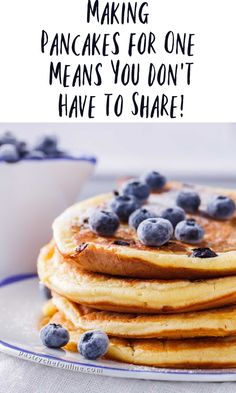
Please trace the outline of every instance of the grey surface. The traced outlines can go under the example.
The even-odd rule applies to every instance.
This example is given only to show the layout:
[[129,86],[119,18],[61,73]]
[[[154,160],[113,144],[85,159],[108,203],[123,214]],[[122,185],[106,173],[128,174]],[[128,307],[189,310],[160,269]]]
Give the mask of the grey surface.
[[236,383],[195,383],[173,382],[164,382],[124,379],[98,376],[57,369],[36,364],[21,359],[17,359],[6,355],[0,354],[0,393],[79,393],[106,393],[110,392],[115,393],[152,393],[156,392],[165,393],[232,393],[236,391]]

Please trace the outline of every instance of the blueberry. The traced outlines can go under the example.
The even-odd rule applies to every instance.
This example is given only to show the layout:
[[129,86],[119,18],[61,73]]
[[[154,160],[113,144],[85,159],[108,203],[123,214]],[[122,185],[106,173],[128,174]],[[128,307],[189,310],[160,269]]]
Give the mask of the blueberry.
[[235,202],[230,198],[226,196],[215,196],[210,202],[207,207],[207,211],[210,216],[216,219],[223,220],[231,218],[234,214],[236,206],[235,207]]
[[51,290],[42,283],[40,282],[39,284],[39,288],[40,294],[42,298],[47,300],[51,298],[52,298],[51,291]]
[[52,323],[54,324],[49,324],[43,327],[40,331],[40,336],[42,343],[46,346],[50,348],[60,348],[66,345],[69,341],[69,332],[63,327],[59,324],[56,324]]
[[195,220],[189,219],[190,220],[185,220],[178,223],[175,229],[175,236],[177,240],[187,243],[193,244],[197,243],[201,241],[205,233],[203,228],[198,224],[197,224]]
[[122,195],[118,196],[112,200],[110,205],[113,212],[117,214],[121,221],[127,222],[129,217],[136,209],[140,207],[140,204],[137,199],[134,198],[130,196]]
[[39,159],[44,159],[46,156],[44,152],[42,151],[37,150],[33,150],[31,151],[27,154],[26,154],[25,158],[32,159],[41,160]]
[[119,219],[117,215],[114,212],[101,210],[96,210],[90,215],[89,220],[89,225],[92,231],[102,236],[112,236],[117,230],[119,226]]
[[12,145],[16,144],[17,140],[13,134],[9,131],[5,132],[0,138],[0,145],[7,144],[14,144]]
[[205,248],[197,248],[193,249],[193,251],[191,255],[191,257],[200,258],[208,258],[217,257],[217,255],[214,251],[207,247]]
[[140,223],[146,219],[149,218],[156,218],[157,216],[156,214],[145,208],[139,208],[132,213],[129,218],[129,226],[133,227],[131,228],[137,229]]
[[144,244],[148,246],[160,246],[168,242],[172,236],[173,234],[173,227],[170,221],[166,220],[162,218],[151,218],[144,220],[139,226],[137,230],[137,234],[140,241]]
[[147,185],[149,186],[152,191],[157,191],[164,187],[164,186],[166,183],[166,178],[158,172],[154,171],[152,171],[143,175],[142,178]]
[[114,240],[113,243],[114,245],[125,246],[130,246],[130,242],[118,239],[119,240]]
[[87,359],[91,360],[95,360],[103,356],[107,352],[109,344],[109,339],[107,335],[103,332],[99,330],[91,330],[93,331],[88,331],[82,334],[79,340],[78,345],[78,350],[82,356],[83,356]]
[[56,136],[52,135],[53,136],[44,136],[39,139],[35,147],[34,146],[34,150],[38,150],[43,152],[48,155],[55,153],[58,149],[57,148],[58,141]]
[[20,141],[16,143],[16,147],[19,154],[20,158],[25,158],[29,153],[29,147],[28,147],[26,142],[22,141]]
[[148,197],[150,193],[150,189],[148,185],[140,180],[132,179],[124,184],[122,188],[122,193],[125,195],[132,196],[141,201],[145,201]]
[[169,208],[165,209],[161,214],[161,217],[168,220],[172,223],[173,227],[174,229],[178,223],[179,222],[184,220],[185,218],[185,213],[183,209],[179,207],[175,206],[177,207]]
[[20,158],[16,147],[14,144],[5,144],[0,146],[0,160],[4,161],[8,163],[14,163],[18,161],[19,161]]
[[180,191],[178,195],[177,194],[176,204],[187,212],[189,213],[193,213],[197,211],[200,205],[201,201],[199,196],[196,192],[192,191]]

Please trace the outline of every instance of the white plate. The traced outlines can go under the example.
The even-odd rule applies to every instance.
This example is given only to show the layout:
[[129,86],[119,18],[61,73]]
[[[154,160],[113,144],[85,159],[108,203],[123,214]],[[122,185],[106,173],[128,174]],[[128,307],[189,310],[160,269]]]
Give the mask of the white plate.
[[137,366],[110,361],[89,361],[81,357],[78,353],[74,353],[63,350],[56,350],[47,348],[42,345],[38,336],[37,325],[41,314],[41,310],[43,301],[40,297],[38,289],[38,280],[36,275],[19,275],[5,279],[4,281],[0,282],[0,315],[2,316],[0,326],[0,350],[4,353],[45,365],[60,368],[76,371],[117,377],[146,379],[172,381],[197,381],[201,382],[224,381],[236,381],[236,369],[212,370],[199,370],[167,369]]

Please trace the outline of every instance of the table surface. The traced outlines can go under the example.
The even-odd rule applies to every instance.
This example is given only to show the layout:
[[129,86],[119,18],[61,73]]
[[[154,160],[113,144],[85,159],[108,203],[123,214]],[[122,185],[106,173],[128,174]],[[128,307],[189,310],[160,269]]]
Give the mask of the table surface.
[[15,358],[4,354],[0,354],[0,393],[65,393],[96,393],[107,392],[118,393],[158,393],[215,393],[236,393],[236,383],[194,383],[149,381],[114,378],[80,373],[48,367],[24,360]]

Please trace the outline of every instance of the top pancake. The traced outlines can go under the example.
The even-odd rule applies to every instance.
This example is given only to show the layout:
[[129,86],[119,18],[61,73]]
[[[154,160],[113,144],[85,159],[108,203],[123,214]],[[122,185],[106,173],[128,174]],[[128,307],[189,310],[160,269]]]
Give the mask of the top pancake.
[[80,268],[76,262],[64,259],[54,248],[52,243],[42,248],[38,260],[38,272],[40,280],[51,290],[72,301],[95,309],[139,314],[174,313],[211,309],[228,305],[236,304],[236,276],[203,280],[169,280],[122,278],[116,277],[90,272]]
[[[202,201],[199,212],[186,216],[193,217],[205,230],[204,241],[195,246],[183,243],[173,239],[165,245],[160,247],[148,247],[141,244],[136,235],[136,231],[123,222],[114,237],[101,237],[93,233],[89,228],[87,222],[91,210],[95,208],[106,208],[113,197],[113,194],[104,194],[79,203],[69,208],[53,222],[54,241],[59,252],[67,259],[72,259],[85,269],[100,273],[141,278],[156,278],[167,279],[186,278],[190,279],[236,275],[236,217],[225,221],[220,221],[210,218],[205,212],[208,201],[215,195],[223,195],[230,196],[236,203],[236,191],[175,183],[168,183],[161,192],[151,194],[148,200],[148,206],[158,214],[165,208],[175,205],[176,196],[179,190],[194,190],[199,193]],[[218,257],[203,259],[190,257],[194,247],[209,247],[217,253]],[[117,240],[122,240],[128,242],[129,246],[113,244]]]

